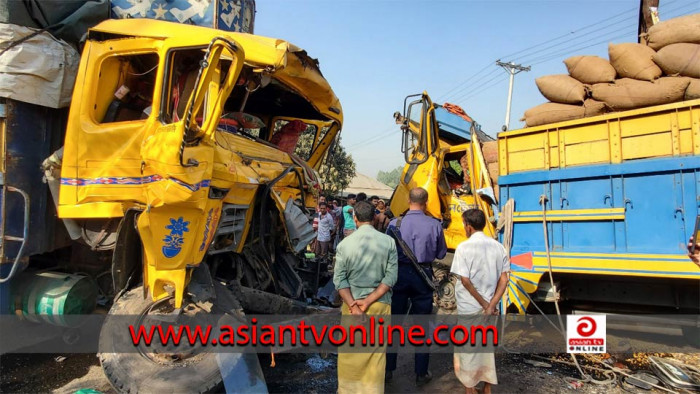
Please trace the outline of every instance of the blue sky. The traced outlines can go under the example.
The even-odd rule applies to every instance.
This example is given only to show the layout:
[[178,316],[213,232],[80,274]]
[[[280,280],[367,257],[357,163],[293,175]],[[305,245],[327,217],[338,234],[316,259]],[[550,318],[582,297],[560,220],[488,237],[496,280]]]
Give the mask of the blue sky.
[[[578,0],[506,1],[438,1],[256,0],[255,34],[286,39],[307,50],[311,56],[319,59],[322,71],[342,103],[345,119],[342,132],[342,143],[355,159],[358,172],[374,177],[379,170],[390,170],[404,163],[400,148],[400,133],[392,118],[393,112],[401,110],[405,96],[426,91],[436,103],[451,102],[459,105],[492,135],[499,131],[505,120],[508,85],[508,74],[494,63],[498,59],[531,65],[532,71],[518,74],[515,79],[510,129],[524,126],[519,120],[526,109],[546,101],[535,87],[535,78],[545,75],[567,73],[562,61],[569,56],[590,54],[607,58],[607,43],[636,42],[639,0],[582,1]],[[660,20],[700,12],[700,0],[660,0]]]

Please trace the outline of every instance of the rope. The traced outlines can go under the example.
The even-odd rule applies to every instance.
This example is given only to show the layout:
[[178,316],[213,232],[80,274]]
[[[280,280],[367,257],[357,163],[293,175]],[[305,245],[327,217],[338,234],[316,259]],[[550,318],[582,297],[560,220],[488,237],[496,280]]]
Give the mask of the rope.
[[[611,366],[597,360],[589,360],[601,365],[607,368],[607,370],[601,368],[590,366],[585,365],[581,368],[597,371],[603,373],[607,375],[617,373],[627,377],[634,378],[634,377],[623,370],[619,368]],[[569,362],[552,358],[549,358],[536,355],[532,355],[532,357],[548,361],[553,362],[559,363],[571,366],[575,366],[578,365],[571,362]],[[666,392],[673,393],[677,393],[677,392],[661,386],[649,382],[645,382],[653,387]]]
[[[8,46],[0,51],[0,56],[12,48],[24,42],[29,40],[34,37],[45,32],[47,32],[51,29],[58,28],[62,27],[65,24],[61,23],[51,25],[35,31],[32,33],[17,40],[10,42]],[[54,38],[53,36],[52,34],[52,38]]]
[[[544,236],[544,240],[548,266],[548,272],[551,286],[555,299],[554,301],[560,327],[562,332],[565,332],[565,326],[564,326],[558,302],[557,292],[553,277],[553,272],[550,253],[548,232],[546,216],[546,204],[548,200],[547,196],[543,194],[539,197],[539,202],[542,206],[542,219]],[[588,382],[600,385],[607,385],[617,381],[613,375],[612,381],[610,378],[602,381],[594,379],[589,375],[586,374],[581,367],[574,353],[570,353],[572,360],[581,376],[583,382]]]
[[504,231],[503,241],[503,245],[506,251],[509,260],[511,256],[512,240],[513,236],[513,224],[514,208],[515,202],[512,198],[507,201],[502,210],[502,214],[499,218],[499,222],[497,228],[497,232]]

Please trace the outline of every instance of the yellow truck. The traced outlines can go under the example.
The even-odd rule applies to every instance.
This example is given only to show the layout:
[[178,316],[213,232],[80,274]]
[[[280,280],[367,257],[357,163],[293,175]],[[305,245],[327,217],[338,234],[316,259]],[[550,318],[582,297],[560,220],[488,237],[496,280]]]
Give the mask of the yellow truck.
[[[68,118],[63,148],[43,163],[48,183],[58,185],[57,214],[78,236],[67,262],[55,276],[64,283],[75,279],[75,271],[100,273],[94,282],[104,285],[100,292],[115,295],[107,321],[120,315],[138,325],[151,315],[178,317],[214,313],[287,313],[304,309],[305,302],[328,277],[325,263],[303,258],[306,246],[316,237],[310,221],[320,188],[318,170],[338,139],[343,119],[341,104],[319,69],[318,62],[301,49],[283,40],[156,20],[126,19],[105,21],[89,30],[80,63]],[[202,391],[219,389],[226,375],[217,364],[218,355],[204,352],[159,354],[146,348],[135,352],[119,351],[112,335],[102,329],[100,359],[109,381],[119,392]],[[2,300],[14,315],[61,314],[64,308],[47,309],[38,303],[45,301],[95,306],[96,291],[71,292],[69,301],[42,294],[37,281],[50,281],[45,264],[43,272],[35,272],[34,256],[22,256],[2,272],[16,284]],[[79,314],[91,311],[90,306],[79,309]]]
[[[511,253],[512,274],[501,312],[523,313],[535,311],[533,301],[547,312],[554,312],[553,301],[559,301],[564,312],[581,311],[675,313],[697,314],[700,309],[699,272],[687,256],[686,243],[692,233],[700,208],[700,100],[687,101],[498,133],[498,172],[490,177],[497,181],[498,194],[493,196],[480,139],[473,122],[442,120],[437,116],[445,106],[433,104],[425,93],[406,105],[401,119],[407,163],[391,204],[392,211],[397,215],[405,211],[405,192],[416,185],[426,188],[432,197],[427,213],[443,220],[449,248],[453,250],[465,237],[458,215],[466,207],[477,207],[494,219],[498,213],[502,231],[494,231],[495,219],[485,231],[500,239]],[[448,259],[433,265],[440,284],[437,302],[444,312],[454,311],[453,279],[446,274],[452,262]],[[456,165],[450,163],[465,156],[467,164],[463,170],[471,181],[468,188],[452,182]],[[550,261],[554,280],[553,287],[548,276]],[[460,130],[463,140],[455,139]]]
[[408,211],[408,192],[415,187],[422,187],[429,193],[427,213],[442,221],[447,245],[449,252],[446,258],[434,264],[433,269],[438,284],[435,300],[441,311],[445,313],[455,312],[456,304],[454,293],[455,276],[449,274],[453,252],[466,237],[461,216],[464,211],[471,208],[480,208],[490,220],[483,232],[493,237],[497,236],[495,223],[498,207],[491,177],[488,172],[488,165],[482,152],[482,141],[494,147],[495,141],[481,130],[480,126],[457,106],[434,104],[426,92],[424,93],[406,97],[402,114],[397,112],[393,115],[403,131],[402,151],[405,157],[406,165],[391,200],[391,210],[396,216]]

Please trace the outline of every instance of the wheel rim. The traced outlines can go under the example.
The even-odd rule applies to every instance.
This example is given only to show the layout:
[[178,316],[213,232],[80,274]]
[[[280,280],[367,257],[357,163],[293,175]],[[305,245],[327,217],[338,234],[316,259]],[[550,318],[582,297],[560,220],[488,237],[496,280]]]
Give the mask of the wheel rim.
[[[199,361],[204,357],[205,353],[202,346],[198,343],[194,346],[190,346],[187,337],[186,333],[182,333],[179,346],[174,345],[171,339],[165,347],[160,343],[158,334],[154,331],[151,346],[147,347],[143,342],[140,342],[137,347],[139,354],[143,357],[157,364],[172,366],[179,366],[185,363],[190,363]],[[168,325],[172,326],[174,330],[180,330],[178,321],[184,316],[193,317],[199,313],[208,313],[192,302],[182,307],[182,311],[174,319],[170,319],[157,318],[157,316],[166,316],[171,315],[175,311],[174,304],[174,297],[167,297],[152,303],[138,316],[137,327],[147,327],[159,325],[164,325],[164,332]]]

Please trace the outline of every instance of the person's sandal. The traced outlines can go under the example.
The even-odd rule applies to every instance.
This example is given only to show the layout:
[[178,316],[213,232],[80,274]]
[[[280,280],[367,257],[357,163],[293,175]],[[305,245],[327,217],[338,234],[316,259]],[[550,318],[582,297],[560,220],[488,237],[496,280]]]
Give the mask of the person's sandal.
[[416,378],[416,384],[419,388],[420,387],[426,384],[432,380],[432,375],[429,370],[426,375],[418,376]]

